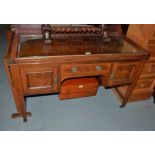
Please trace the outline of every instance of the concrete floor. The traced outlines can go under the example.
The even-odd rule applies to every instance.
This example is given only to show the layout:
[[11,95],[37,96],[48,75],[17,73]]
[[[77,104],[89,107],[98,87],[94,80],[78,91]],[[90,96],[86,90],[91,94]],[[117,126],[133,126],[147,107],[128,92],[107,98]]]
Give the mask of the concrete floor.
[[110,90],[106,90],[102,87],[100,87],[96,96],[77,99],[73,99],[61,101],[58,99],[58,95],[49,95],[33,97],[29,97],[26,99],[27,103],[27,111],[32,112],[32,117],[28,119],[28,123],[23,123],[21,119],[12,120],[10,116],[16,111],[13,98],[11,92],[3,61],[4,55],[7,45],[5,32],[6,26],[0,24],[0,130],[10,130],[8,131],[17,130],[40,130],[59,130],[63,131],[65,130],[92,131],[97,130],[97,131],[110,130],[114,131],[117,130],[126,130],[130,131],[135,130],[155,130],[155,124],[154,120],[155,118],[155,106],[152,98],[141,102],[137,102],[127,105],[124,109],[119,108],[120,101],[115,96]]

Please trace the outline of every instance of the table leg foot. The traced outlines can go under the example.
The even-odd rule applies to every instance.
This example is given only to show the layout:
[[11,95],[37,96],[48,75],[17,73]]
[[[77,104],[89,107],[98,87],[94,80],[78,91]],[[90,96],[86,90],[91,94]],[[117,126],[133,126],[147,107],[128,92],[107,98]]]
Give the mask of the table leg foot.
[[23,116],[19,113],[13,113],[11,117],[13,118],[11,119],[15,119],[18,118],[23,117],[23,122],[27,122],[27,117],[31,117],[32,114],[30,112],[26,112],[25,116]]
[[24,119],[23,117],[23,122],[27,122],[27,117],[25,117]]
[[124,104],[120,105],[120,108],[124,108],[126,105],[127,104]]

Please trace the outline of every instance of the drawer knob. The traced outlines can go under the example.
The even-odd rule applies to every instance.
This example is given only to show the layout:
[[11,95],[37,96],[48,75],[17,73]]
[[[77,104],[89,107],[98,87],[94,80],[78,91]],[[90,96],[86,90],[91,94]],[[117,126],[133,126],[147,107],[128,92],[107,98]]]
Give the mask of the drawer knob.
[[103,67],[101,66],[96,66],[96,70],[99,71],[103,70]]
[[74,73],[76,73],[78,69],[79,68],[75,66],[71,68],[71,71]]

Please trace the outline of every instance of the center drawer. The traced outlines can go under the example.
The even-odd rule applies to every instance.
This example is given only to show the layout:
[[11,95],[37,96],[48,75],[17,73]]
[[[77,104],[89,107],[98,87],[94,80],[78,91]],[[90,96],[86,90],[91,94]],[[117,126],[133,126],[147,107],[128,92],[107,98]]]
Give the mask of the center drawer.
[[62,65],[61,68],[61,79],[64,80],[65,78],[76,77],[90,76],[99,75],[104,75],[104,76],[108,74],[109,72],[110,67],[110,63],[100,63],[96,64],[70,64]]

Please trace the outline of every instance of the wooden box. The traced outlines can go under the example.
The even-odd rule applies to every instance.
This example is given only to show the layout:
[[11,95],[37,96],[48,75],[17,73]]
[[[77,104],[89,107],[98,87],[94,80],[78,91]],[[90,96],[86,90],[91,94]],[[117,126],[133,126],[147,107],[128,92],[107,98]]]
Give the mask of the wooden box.
[[96,78],[94,77],[87,77],[89,78],[85,77],[87,78],[81,78],[71,79],[64,81],[64,82],[61,87],[61,91],[59,95],[59,99],[63,100],[64,99],[77,98],[91,96],[95,96],[97,92],[98,84],[98,82]]

